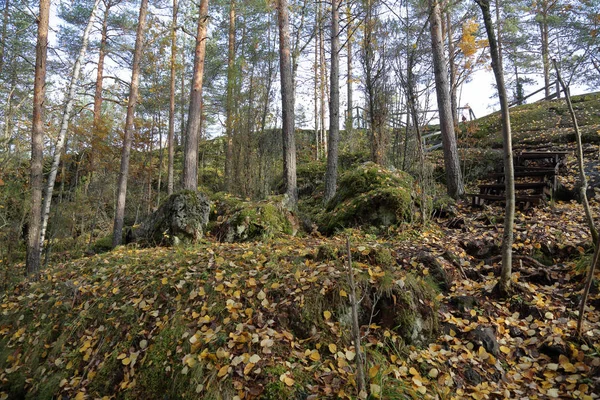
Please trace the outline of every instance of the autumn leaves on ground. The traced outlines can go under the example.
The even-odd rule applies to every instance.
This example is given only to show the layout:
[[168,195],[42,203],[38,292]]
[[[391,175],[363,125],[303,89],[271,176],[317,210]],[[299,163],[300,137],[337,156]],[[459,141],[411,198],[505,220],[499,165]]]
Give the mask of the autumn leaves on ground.
[[[326,208],[319,206],[320,186],[316,184],[301,201],[301,216],[284,215],[273,198],[271,202],[249,203],[220,194],[210,195],[213,205],[209,232],[198,244],[169,247],[141,248],[129,244],[108,252],[76,258],[57,257],[36,281],[14,280],[23,267],[6,280],[1,297],[0,336],[0,398],[255,399],[357,398],[356,354],[351,335],[351,289],[348,278],[346,240],[350,240],[357,294],[362,348],[366,355],[367,388],[370,398],[595,398],[600,391],[600,324],[598,284],[594,285],[585,318],[583,339],[574,337],[577,313],[585,271],[591,260],[592,246],[580,203],[568,199],[576,183],[575,158],[570,155],[560,177],[565,200],[517,212],[513,280],[519,289],[512,298],[499,300],[489,295],[499,273],[503,207],[472,208],[466,200],[455,204],[440,199],[431,188],[425,201],[412,177],[368,164],[354,165],[341,174],[339,196]],[[483,138],[480,130],[494,122],[490,119],[464,129],[461,152],[473,179],[488,172],[477,159],[493,156],[494,128]],[[537,130],[537,120],[517,132],[517,148],[551,143],[552,148],[573,150],[569,130],[546,118],[556,129]],[[585,124],[590,176],[597,168],[598,121]],[[321,178],[322,169],[305,167],[304,185]],[[594,215],[600,214],[600,203],[592,199]],[[353,184],[354,198],[342,185]],[[424,225],[421,212],[433,215]],[[323,236],[317,227],[325,227],[331,236]],[[440,154],[429,155],[435,165]]]

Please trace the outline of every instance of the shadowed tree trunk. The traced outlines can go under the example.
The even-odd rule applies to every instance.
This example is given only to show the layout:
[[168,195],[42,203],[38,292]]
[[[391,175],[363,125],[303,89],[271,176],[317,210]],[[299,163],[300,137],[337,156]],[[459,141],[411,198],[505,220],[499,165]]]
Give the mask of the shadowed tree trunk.
[[503,144],[506,202],[502,251],[502,265],[501,276],[498,285],[499,293],[503,296],[508,295],[511,291],[512,259],[512,246],[514,237],[513,232],[515,209],[514,171],[512,147],[512,138],[508,102],[504,80],[502,65],[500,63],[499,54],[490,12],[490,4],[489,0],[474,0],[481,8],[488,38],[492,62],[492,67],[495,76],[501,108]]
[[139,79],[144,35],[148,5],[148,0],[142,0],[140,7],[132,67],[132,76],[128,101],[122,152],[117,191],[117,202],[114,221],[112,246],[115,247],[121,244],[125,210],[129,167],[130,155],[133,137],[135,109],[137,104],[139,87]]
[[347,114],[346,118],[345,127],[347,134],[352,132],[353,125],[353,118],[352,114],[353,98],[352,71],[353,58],[352,51],[352,39],[353,29],[351,9],[351,0],[347,0],[346,16],[348,21],[346,29],[347,31]]
[[169,110],[168,152],[168,163],[167,192],[169,196],[173,194],[174,186],[174,156],[175,150],[174,146],[175,112],[176,79],[177,34],[176,36],[177,26],[178,0],[173,0],[173,9],[171,35],[171,48],[170,71],[170,87]]
[[294,123],[294,109],[293,86],[290,47],[289,16],[288,4],[287,0],[278,0],[277,6],[279,35],[280,59],[281,92],[282,98],[282,124],[283,146],[284,174],[284,182],[286,191],[288,206],[293,209],[297,208],[296,157]]
[[235,73],[235,61],[236,29],[235,25],[236,19],[235,0],[231,0],[230,4],[229,23],[228,50],[227,82],[226,117],[226,148],[225,169],[226,191],[231,193],[233,186],[233,134],[234,112],[234,99]]
[[439,0],[429,0],[430,10],[430,27],[432,44],[433,62],[436,86],[437,99],[442,137],[447,186],[447,190],[449,195],[454,198],[460,198],[464,193],[464,187],[458,154],[453,120],[452,115],[450,95],[446,62],[444,55],[441,14]]
[[340,0],[333,0],[332,5],[331,36],[331,74],[330,79],[331,89],[331,94],[329,106],[329,111],[330,121],[327,160],[327,169],[325,179],[325,190],[324,201],[327,202],[335,195],[337,178],[339,131],[340,127],[339,118],[339,111],[340,107],[339,100],[340,95],[339,82],[339,53],[340,49],[339,30],[339,14]]
[[82,45],[74,65],[69,85],[67,91],[66,102],[61,121],[58,141],[55,147],[53,161],[48,178],[42,212],[42,223],[40,235],[40,249],[43,247],[50,211],[54,186],[61,158],[65,145],[66,138],[76,93],[77,83],[80,75],[82,63],[86,55],[90,32],[95,21],[95,16],[100,0],[96,0],[94,4],[86,27],[83,34],[82,41]]
[[183,173],[183,189],[190,190],[196,191],[198,184],[198,146],[200,134],[202,118],[202,90],[206,42],[206,35],[208,20],[208,0],[201,0],[199,8],[199,12],[196,41],[194,61],[194,68],[186,134]]
[[90,156],[90,174],[93,174],[96,169],[96,154],[98,151],[99,144],[103,138],[99,137],[105,133],[101,129],[101,118],[103,83],[104,64],[106,53],[106,49],[108,38],[108,20],[111,3],[107,1],[105,8],[102,22],[100,46],[97,67],[95,87],[93,111],[93,121]]
[[41,214],[43,175],[43,137],[44,133],[43,114],[43,107],[45,99],[46,70],[47,58],[48,35],[50,0],[40,0],[38,22],[34,87],[32,131],[31,170],[30,180],[31,194],[31,207],[29,225],[26,267],[27,274],[39,274],[41,256],[40,247]]

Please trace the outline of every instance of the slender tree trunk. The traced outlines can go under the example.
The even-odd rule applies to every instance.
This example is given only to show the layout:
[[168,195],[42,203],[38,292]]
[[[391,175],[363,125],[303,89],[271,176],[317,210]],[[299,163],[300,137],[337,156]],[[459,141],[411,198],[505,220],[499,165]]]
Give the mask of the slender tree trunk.
[[539,24],[541,43],[541,48],[543,67],[543,72],[545,88],[545,96],[547,99],[550,95],[550,67],[549,44],[549,35],[548,16],[549,8],[547,0],[543,0],[540,6],[542,7],[541,14],[541,20]]
[[446,10],[447,25],[446,31],[448,43],[449,80],[450,98],[453,124],[456,130],[459,126],[457,96],[457,76],[456,65],[454,59],[455,48],[453,40],[453,34],[451,16],[450,10]]
[[66,138],[76,93],[77,84],[80,75],[82,63],[86,55],[90,32],[95,21],[95,16],[100,0],[95,0],[88,22],[83,34],[82,43],[79,53],[74,65],[73,70],[67,92],[66,102],[61,121],[59,136],[54,152],[53,162],[51,168],[48,178],[42,212],[42,224],[40,234],[40,252],[43,247],[50,211],[54,186]]
[[351,0],[347,0],[346,14],[348,22],[346,27],[347,31],[347,112],[345,126],[347,137],[351,134],[353,127],[353,96],[352,73],[353,60],[352,47],[352,39],[353,29],[351,9]]
[[235,0],[231,0],[230,4],[229,23],[228,50],[227,83],[226,116],[226,146],[225,169],[226,191],[231,193],[233,186],[233,128],[235,111],[234,110],[234,89],[236,77],[235,76],[235,57],[236,35],[236,5]]
[[505,296],[511,292],[512,258],[513,230],[514,225],[515,205],[514,171],[512,145],[512,138],[508,102],[504,80],[502,65],[499,64],[499,60],[497,44],[492,23],[490,8],[490,0],[475,0],[480,7],[482,11],[485,26],[487,33],[492,61],[492,67],[496,80],[500,102],[502,118],[502,123],[505,184],[506,202],[502,251],[502,268],[500,280],[498,284],[498,288],[501,295]]
[[9,11],[9,6],[10,0],[5,0],[5,4],[3,12],[3,21],[2,32],[0,40],[0,76],[2,76],[4,64],[4,58],[6,39],[7,34],[7,30]]
[[161,197],[162,175],[163,161],[164,157],[163,152],[163,146],[162,142],[163,138],[163,132],[162,127],[161,114],[159,111],[158,116],[158,124],[159,142],[158,140],[159,148],[159,165],[158,170],[159,176],[158,174],[157,194],[156,209],[160,206]]
[[173,194],[174,186],[174,168],[175,142],[174,138],[175,134],[175,107],[176,85],[176,66],[177,44],[177,37],[176,33],[177,29],[178,0],[173,0],[173,2],[171,36],[171,48],[170,71],[170,87],[169,110],[169,117],[168,146],[168,159],[167,192],[169,196]]
[[297,208],[296,156],[294,124],[294,107],[293,88],[290,47],[289,12],[287,0],[278,0],[277,4],[279,35],[280,59],[281,92],[282,98],[282,124],[284,171],[284,182],[286,191],[288,206],[293,209]]
[[[327,83],[325,68],[326,68],[325,53],[324,29],[322,23],[319,26],[319,48],[320,62],[319,66],[320,70],[320,114],[321,122],[320,120],[321,131],[320,136],[322,147],[321,152],[324,157],[328,152],[327,147],[327,141],[325,125],[325,102],[326,104],[325,95],[325,90]],[[322,20],[322,12],[321,3],[319,3],[319,20]]]
[[44,129],[43,112],[45,97],[47,55],[50,0],[40,0],[38,22],[34,87],[32,130],[31,171],[30,179],[31,197],[31,207],[29,225],[27,253],[26,268],[27,274],[38,274],[40,269],[41,251],[40,245],[41,217],[43,175],[43,141]]
[[498,61],[499,65],[503,66],[503,44],[502,29],[501,10],[502,4],[502,0],[495,0],[496,24],[497,39],[496,39],[498,50]]
[[194,63],[194,68],[186,134],[183,174],[183,189],[197,191],[198,181],[198,147],[201,127],[202,113],[202,90],[204,67],[206,40],[206,35],[208,20],[208,0],[201,0],[199,8],[199,14],[196,41]]
[[97,73],[95,85],[93,112],[93,121],[90,156],[90,173],[93,175],[96,169],[96,161],[99,144],[104,138],[104,130],[101,129],[102,107],[103,78],[104,66],[108,36],[108,20],[110,7],[110,3],[106,3],[106,6],[102,22],[101,37],[98,60],[97,67]]
[[331,89],[331,96],[329,106],[330,121],[327,163],[327,169],[325,179],[325,190],[324,201],[326,202],[333,198],[336,192],[338,159],[339,127],[340,94],[339,83],[339,54],[340,50],[339,29],[339,8],[342,0],[333,0],[332,5],[331,36],[331,73],[330,77]]
[[148,0],[142,0],[140,7],[132,67],[132,76],[127,109],[120,169],[117,190],[117,201],[114,221],[112,246],[115,247],[122,243],[122,233],[124,222],[129,166],[131,147],[133,139],[134,121],[135,110],[138,98],[140,67],[142,54],[144,33],[146,24],[146,20],[148,5]]
[[314,60],[314,119],[316,151],[316,160],[320,160],[320,148],[321,142],[320,138],[319,115],[318,97],[319,77],[318,73],[319,69],[318,64],[319,66],[319,30],[318,26],[319,22],[319,15],[318,11],[315,15],[315,37]]
[[577,145],[577,153],[579,174],[580,186],[580,194],[586,218],[594,244],[598,242],[599,235],[594,223],[594,219],[590,207],[587,196],[588,181],[585,172],[581,133],[579,129],[577,118],[572,105],[569,89],[565,84],[561,77],[556,60],[553,60],[554,66],[556,72],[557,80],[562,87],[565,94],[565,99],[573,122]]
[[446,63],[444,55],[443,36],[442,37],[440,6],[437,0],[430,0],[430,25],[432,44],[433,62],[436,85],[436,91],[442,137],[448,194],[454,198],[460,198],[464,193],[464,188],[457,147],[452,114]]

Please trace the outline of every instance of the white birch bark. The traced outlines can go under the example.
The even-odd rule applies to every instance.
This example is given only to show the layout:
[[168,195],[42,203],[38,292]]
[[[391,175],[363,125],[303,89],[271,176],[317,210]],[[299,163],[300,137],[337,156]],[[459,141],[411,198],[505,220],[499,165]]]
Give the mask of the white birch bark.
[[40,251],[43,247],[44,240],[48,223],[53,191],[62,152],[64,148],[70,117],[72,112],[77,82],[80,75],[82,62],[86,55],[90,32],[93,26],[96,12],[99,6],[100,0],[95,0],[89,20],[83,34],[83,42],[77,58],[74,65],[70,83],[69,83],[66,102],[62,117],[58,141],[55,148],[53,161],[47,183],[45,195],[42,210],[42,225],[40,233]]

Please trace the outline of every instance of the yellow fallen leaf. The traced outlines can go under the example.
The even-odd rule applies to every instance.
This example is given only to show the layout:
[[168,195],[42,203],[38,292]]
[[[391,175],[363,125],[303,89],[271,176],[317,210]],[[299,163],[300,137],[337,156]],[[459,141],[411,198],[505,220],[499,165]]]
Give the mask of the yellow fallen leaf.
[[346,291],[342,289],[342,290],[339,291],[340,296],[343,297],[347,297],[347,293]]
[[332,314],[331,313],[330,311],[324,311],[323,314],[325,319],[328,320],[330,319]]
[[222,367],[219,370],[217,375],[219,378],[224,376],[228,374],[229,366],[230,365],[226,365]]
[[255,364],[250,362],[250,363],[247,364],[244,369],[244,375],[248,375],[252,370],[254,368]]
[[123,359],[122,362],[123,365],[129,365],[131,363],[131,359],[128,357],[127,357]]
[[75,400],[82,400],[86,399],[87,396],[86,395],[84,392],[77,392],[79,393],[75,396]]
[[511,349],[506,346],[500,346],[500,351],[505,354],[509,354]]
[[280,381],[285,383],[288,386],[293,386],[295,382],[293,378],[289,376],[289,372],[283,373],[285,374],[280,375]]
[[165,278],[162,278],[161,282],[164,286],[165,285],[168,283],[168,278],[164,277]]
[[333,343],[332,343],[328,345],[329,351],[333,354],[335,354],[337,351],[337,346]]
[[113,288],[112,293],[116,295],[117,294],[121,291],[120,290],[119,288]]
[[372,366],[369,370],[369,376],[371,379],[375,377],[378,373],[380,369],[380,365],[374,365],[376,366]]
[[310,355],[309,358],[314,361],[319,361],[321,358],[319,352],[317,350],[313,350]]

